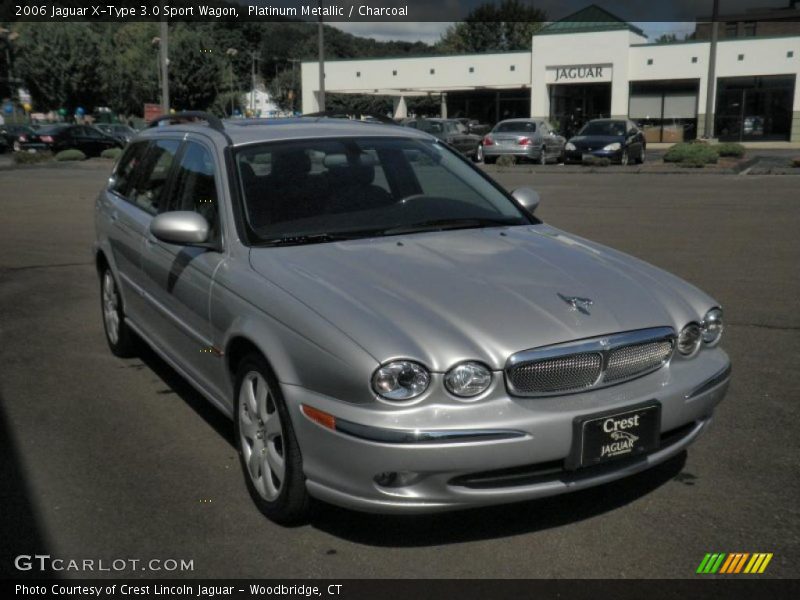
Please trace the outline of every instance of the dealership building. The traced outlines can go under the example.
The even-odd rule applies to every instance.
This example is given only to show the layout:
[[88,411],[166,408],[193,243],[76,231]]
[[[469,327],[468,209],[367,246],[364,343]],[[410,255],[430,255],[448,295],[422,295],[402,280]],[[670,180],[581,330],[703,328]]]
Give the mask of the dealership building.
[[[546,118],[567,135],[573,133],[587,120],[601,117],[630,118],[641,124],[649,142],[674,142],[703,136],[711,43],[705,40],[650,44],[642,30],[593,5],[562,20],[548,24],[533,36],[531,51],[461,55],[341,60],[330,60],[325,63],[325,93],[391,95],[396,119],[407,116],[409,99],[429,95],[440,101],[440,116],[467,117],[490,123],[513,117]],[[800,32],[770,36],[721,38],[716,46],[713,133],[722,140],[780,140],[800,142]],[[319,69],[317,62],[303,62],[302,67],[303,113],[318,111]]]

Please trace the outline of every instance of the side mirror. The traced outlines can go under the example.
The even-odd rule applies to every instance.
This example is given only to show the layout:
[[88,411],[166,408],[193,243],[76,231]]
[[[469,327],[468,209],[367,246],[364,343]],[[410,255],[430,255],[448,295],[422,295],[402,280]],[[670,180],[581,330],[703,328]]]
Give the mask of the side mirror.
[[531,214],[534,213],[540,202],[540,197],[538,193],[529,187],[521,187],[516,189],[512,192],[512,196],[525,210]]
[[172,211],[158,215],[151,221],[150,228],[152,235],[163,242],[181,245],[197,245],[206,243],[209,237],[210,229],[207,220],[200,214],[190,211]]

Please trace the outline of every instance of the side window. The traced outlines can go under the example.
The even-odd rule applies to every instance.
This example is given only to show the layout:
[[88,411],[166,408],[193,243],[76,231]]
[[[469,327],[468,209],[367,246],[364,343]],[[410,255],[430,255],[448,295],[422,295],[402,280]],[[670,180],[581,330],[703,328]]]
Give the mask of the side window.
[[127,196],[131,202],[152,214],[157,213],[169,172],[180,144],[179,140],[159,140],[149,146],[142,159],[140,167],[140,172],[136,177]]
[[148,142],[136,142],[128,147],[116,168],[111,183],[110,189],[120,195],[127,197],[134,179],[139,172],[139,167],[142,158],[148,146]]
[[218,221],[218,202],[215,178],[215,167],[212,154],[203,146],[195,142],[188,141],[178,167],[166,210],[192,211],[200,214],[208,221],[212,234],[212,238],[216,238],[219,230]]

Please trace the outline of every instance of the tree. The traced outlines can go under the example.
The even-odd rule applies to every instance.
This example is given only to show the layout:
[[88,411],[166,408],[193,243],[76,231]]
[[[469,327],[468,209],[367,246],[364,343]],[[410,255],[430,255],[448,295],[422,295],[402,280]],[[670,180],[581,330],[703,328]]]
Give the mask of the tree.
[[504,0],[499,6],[489,3],[481,5],[471,12],[464,20],[448,28],[437,46],[440,51],[448,53],[476,53],[521,50],[530,50],[532,35],[540,29],[546,19],[545,11],[522,4],[519,0]]
[[65,107],[70,114],[79,106],[91,110],[102,96],[102,85],[101,70],[97,68],[97,58],[100,54],[99,36],[88,23],[79,22],[65,23],[26,23],[19,23],[15,60],[15,73],[31,93],[37,110],[50,110]]
[[270,80],[267,86],[267,90],[273,102],[283,110],[299,110],[302,105],[300,93],[300,70],[298,67],[294,74],[291,69],[285,70],[281,72]]
[[658,37],[655,41],[657,43],[673,43],[678,41],[677,36],[673,33],[664,33]]
[[171,103],[177,110],[205,110],[213,104],[220,91],[230,91],[230,83],[226,81],[229,70],[228,58],[225,54],[225,49],[209,47],[208,39],[199,31],[194,30],[191,25],[180,23],[170,29],[169,52],[170,59],[169,70]]
[[152,102],[158,103],[160,98],[158,63],[158,27],[156,23],[133,22],[120,26],[113,24],[102,24],[108,30],[101,34],[101,52],[99,64],[102,71],[104,103],[117,113],[130,114],[140,114],[145,103]]

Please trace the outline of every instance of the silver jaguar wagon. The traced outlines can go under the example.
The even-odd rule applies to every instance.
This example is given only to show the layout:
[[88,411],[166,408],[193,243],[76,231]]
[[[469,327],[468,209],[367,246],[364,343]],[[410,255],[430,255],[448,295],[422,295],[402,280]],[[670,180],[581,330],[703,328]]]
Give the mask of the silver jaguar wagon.
[[687,282],[636,259],[544,224],[533,215],[540,198],[527,187],[510,193],[437,139],[412,129],[325,118],[224,122],[200,112],[166,117],[131,141],[96,203],[96,259],[105,332],[112,353],[130,357],[142,340],[232,420],[246,484],[259,510],[279,523],[297,522],[307,515],[313,498],[359,510],[379,512],[429,512],[527,500],[595,486],[639,472],[680,453],[703,432],[726,391],[732,368],[719,344],[724,326],[720,304]]

